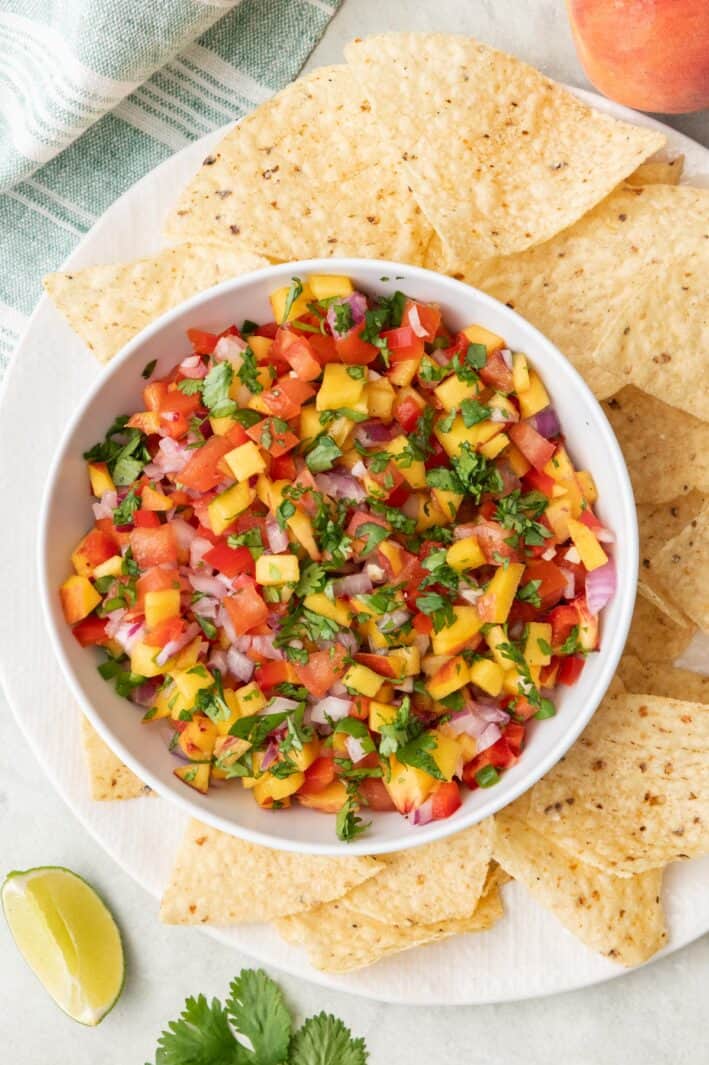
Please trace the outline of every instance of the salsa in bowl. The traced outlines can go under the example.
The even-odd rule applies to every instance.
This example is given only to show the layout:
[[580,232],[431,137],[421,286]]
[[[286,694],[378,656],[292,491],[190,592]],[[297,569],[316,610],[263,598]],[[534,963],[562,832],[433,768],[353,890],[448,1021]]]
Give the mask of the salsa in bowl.
[[[83,515],[94,520],[66,553],[60,586],[46,588],[61,643],[95,672],[87,646],[98,648],[100,679],[113,685],[99,722],[112,736],[119,713],[128,762],[151,783],[159,761],[156,785],[219,826],[277,845],[324,851],[399,849],[459,829],[510,801],[555,761],[587,721],[612,675],[632,606],[635,536],[627,478],[614,440],[597,405],[573,370],[538,333],[496,302],[449,279],[396,264],[327,262],[279,267],[220,287],[170,315],[129,347],[107,376],[119,374],[133,402],[119,411],[103,393],[104,426],[90,443],[80,419],[72,434],[72,466],[84,492]],[[64,504],[50,489],[49,510]]]

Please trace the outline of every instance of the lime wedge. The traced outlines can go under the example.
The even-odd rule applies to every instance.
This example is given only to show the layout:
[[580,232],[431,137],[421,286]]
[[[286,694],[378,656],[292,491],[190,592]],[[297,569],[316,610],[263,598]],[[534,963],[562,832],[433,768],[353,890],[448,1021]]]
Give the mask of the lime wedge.
[[73,1019],[85,1025],[97,1025],[110,1010],[120,995],[124,978],[124,960],[120,933],[110,912],[91,886],[70,870],[48,866],[10,873],[3,884],[1,895],[3,909],[15,942],[29,965],[57,1004]]

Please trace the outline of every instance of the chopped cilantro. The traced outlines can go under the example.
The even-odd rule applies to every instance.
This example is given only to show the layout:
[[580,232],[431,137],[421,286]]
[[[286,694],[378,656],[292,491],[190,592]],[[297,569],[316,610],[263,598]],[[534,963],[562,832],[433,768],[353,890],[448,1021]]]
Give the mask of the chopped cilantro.
[[258,377],[258,366],[255,354],[251,348],[248,346],[242,354],[242,362],[237,371],[237,376],[241,382],[253,395],[257,395],[263,391],[263,386]]
[[135,512],[140,509],[141,501],[135,489],[131,488],[120,504],[113,512],[113,524],[119,527],[132,523]]
[[288,320],[289,316],[296,301],[303,294],[303,283],[299,277],[293,277],[286,296],[283,313],[280,324],[285,324]]
[[212,417],[223,417],[232,414],[237,405],[229,398],[229,390],[233,380],[233,366],[227,361],[215,364],[204,379],[203,384],[202,396],[204,404],[209,410]]
[[517,599],[530,604],[538,609],[541,605],[541,598],[539,594],[539,589],[541,585],[541,580],[531,580],[520,587],[517,593]]
[[446,627],[453,624],[455,620],[455,615],[450,600],[437,593],[428,592],[424,595],[419,595],[415,603],[418,610],[432,618],[434,629],[437,633]]
[[491,412],[491,408],[471,398],[462,400],[460,410],[461,416],[465,426],[469,428],[490,417]]
[[157,359],[153,359],[146,364],[141,373],[142,378],[147,380],[151,377],[154,371],[157,364]]
[[331,437],[327,434],[321,434],[316,440],[315,444],[306,457],[306,464],[309,470],[313,473],[323,472],[331,469],[337,459],[343,455],[342,451]]

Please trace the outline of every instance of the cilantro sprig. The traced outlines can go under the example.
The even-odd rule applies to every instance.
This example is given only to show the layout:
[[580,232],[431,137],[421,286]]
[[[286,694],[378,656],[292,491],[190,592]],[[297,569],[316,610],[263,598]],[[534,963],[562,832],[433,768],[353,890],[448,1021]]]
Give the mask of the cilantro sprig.
[[205,995],[188,998],[178,1019],[170,1022],[159,1038],[154,1065],[366,1065],[368,1056],[364,1040],[353,1037],[342,1021],[323,1012],[310,1018],[296,1031],[282,992],[276,983],[261,970],[244,969],[230,984],[228,996],[223,1004],[217,999],[208,1000]]

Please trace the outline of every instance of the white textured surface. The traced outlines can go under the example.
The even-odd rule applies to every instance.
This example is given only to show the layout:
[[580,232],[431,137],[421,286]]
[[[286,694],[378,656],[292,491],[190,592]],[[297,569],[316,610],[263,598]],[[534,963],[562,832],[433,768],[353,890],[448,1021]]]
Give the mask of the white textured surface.
[[[0,720],[0,851],[3,869],[53,862],[71,865],[96,883],[109,897],[127,935],[130,975],[125,995],[111,1017],[95,1033],[78,1029],[34,989],[34,979],[10,948],[5,927],[0,927],[0,1031],[7,1059],[16,1065],[57,1064],[126,1065],[150,1058],[160,1026],[177,1012],[186,993],[221,994],[245,958],[192,930],[164,929],[155,921],[153,900],[115,866],[84,832],[56,796],[5,709]],[[709,1048],[701,1023],[709,955],[708,939],[614,983],[550,999],[511,1005],[425,1011],[376,1004],[312,986],[291,978],[280,978],[300,1015],[326,1008],[340,1014],[368,1038],[372,1063],[486,1063],[492,1057],[504,1063],[533,1065],[555,1058],[567,1065],[594,1065],[601,1062],[654,1065],[706,1060]],[[352,36],[382,29],[411,27],[466,30],[529,59],[554,76],[581,84],[583,79],[572,52],[562,4],[545,0],[507,0],[506,4],[442,0],[391,0],[386,8],[379,0],[347,0],[312,61],[312,65],[339,60],[342,44]],[[683,120],[682,128],[705,143],[709,142],[709,122],[706,115]]]

